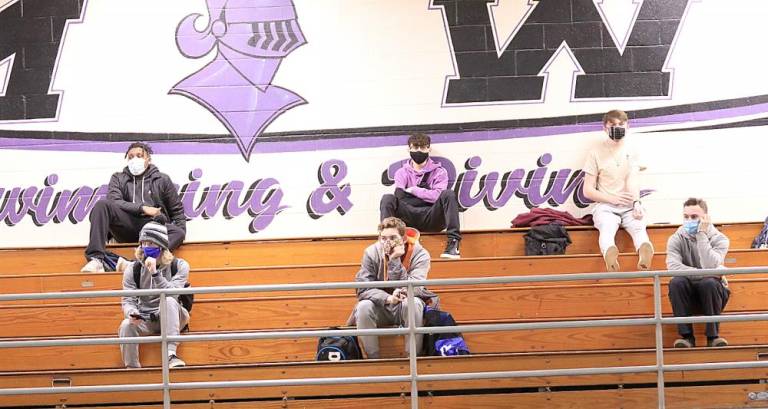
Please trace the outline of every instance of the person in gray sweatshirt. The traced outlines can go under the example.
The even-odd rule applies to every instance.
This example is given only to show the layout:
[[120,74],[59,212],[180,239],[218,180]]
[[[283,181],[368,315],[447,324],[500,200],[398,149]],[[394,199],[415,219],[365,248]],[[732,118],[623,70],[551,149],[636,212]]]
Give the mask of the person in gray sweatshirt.
[[[666,264],[669,270],[713,269],[724,268],[724,262],[729,246],[729,239],[712,225],[706,203],[703,199],[690,198],[683,203],[684,224],[668,239]],[[675,317],[690,317],[694,311],[701,311],[705,316],[720,315],[728,301],[730,292],[725,276],[719,275],[675,277],[669,283],[669,297]],[[681,337],[674,342],[674,348],[690,348],[696,345],[692,324],[678,324],[678,332]],[[719,336],[719,323],[706,323],[707,347],[722,347],[728,345],[727,340]]]
[[[395,217],[386,217],[378,226],[379,240],[365,250],[360,269],[355,277],[358,282],[372,281],[425,280],[429,272],[431,260],[430,255],[418,242],[419,232],[414,229],[407,229],[403,221]],[[358,329],[374,329],[379,327],[396,325],[408,326],[407,288],[358,288],[357,292],[358,302],[347,324],[356,325]],[[438,297],[423,287],[414,287],[415,305],[414,316],[417,327],[423,324],[423,312],[426,298],[436,307]],[[368,358],[380,358],[378,336],[361,336],[360,340]],[[416,335],[416,351],[422,351],[423,335]],[[408,352],[408,338],[406,338],[406,352]]]
[[[128,263],[123,273],[123,290],[184,288],[188,281],[189,273],[189,265],[185,260],[175,258],[168,248],[168,232],[165,225],[150,221],[142,227],[139,236],[139,246],[136,250],[137,261]],[[125,317],[119,328],[119,337],[123,338],[159,334],[161,324],[159,311],[160,295],[144,296],[122,297],[122,309]],[[189,321],[189,312],[179,303],[177,294],[166,296],[167,319],[165,324],[168,336],[177,336]],[[124,363],[127,368],[140,368],[138,344],[120,344],[121,352]],[[173,368],[185,366],[185,362],[177,356],[177,343],[168,342],[169,367]],[[136,282],[134,272],[137,262],[140,266],[139,282]],[[176,263],[175,269],[171,263]]]

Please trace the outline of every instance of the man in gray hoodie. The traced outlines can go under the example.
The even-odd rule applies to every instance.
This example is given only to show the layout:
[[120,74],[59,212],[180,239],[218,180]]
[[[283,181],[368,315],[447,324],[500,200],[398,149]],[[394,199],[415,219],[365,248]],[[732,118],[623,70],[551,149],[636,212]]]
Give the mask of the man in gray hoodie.
[[[666,264],[669,270],[713,269],[724,268],[724,260],[729,247],[729,239],[711,224],[706,202],[702,199],[690,198],[683,203],[684,224],[668,239]],[[728,301],[730,293],[726,278],[720,275],[675,277],[669,283],[669,296],[675,317],[690,317],[694,310],[700,310],[705,316],[720,315]],[[687,348],[696,347],[692,324],[678,324],[678,331],[681,338],[674,342],[675,348]],[[719,323],[706,323],[707,347],[717,347],[728,346],[727,341],[718,335]]]
[[[365,251],[360,269],[355,280],[361,282],[370,281],[426,280],[431,261],[429,253],[418,242],[419,232],[414,229],[406,229],[405,223],[396,217],[387,217],[378,225],[379,237],[378,242],[369,246]],[[373,329],[383,326],[401,325],[408,326],[407,288],[362,288],[357,290],[358,302],[347,325],[356,325],[358,329]],[[415,316],[416,326],[421,326],[423,321],[424,299],[433,299],[436,305],[436,295],[421,287],[414,287]],[[368,358],[379,358],[379,344],[377,336],[361,336],[360,340]],[[416,335],[416,351],[422,351],[423,335]],[[406,337],[406,353],[408,350],[408,342]]]
[[[184,288],[188,281],[189,273],[189,264],[182,259],[176,259],[168,248],[168,232],[166,226],[155,222],[149,222],[142,227],[139,236],[140,245],[136,252],[137,261],[128,264],[123,274],[123,290]],[[160,333],[160,320],[159,316],[160,296],[151,296],[122,297],[122,308],[125,318],[120,325],[119,338],[135,337]],[[168,295],[166,299],[167,321],[164,323],[168,336],[177,336],[189,321],[190,314],[180,303],[177,295],[173,296]],[[129,368],[140,368],[138,344],[120,344],[124,365]],[[185,362],[177,356],[177,343],[168,343],[168,352],[169,368],[185,366]]]

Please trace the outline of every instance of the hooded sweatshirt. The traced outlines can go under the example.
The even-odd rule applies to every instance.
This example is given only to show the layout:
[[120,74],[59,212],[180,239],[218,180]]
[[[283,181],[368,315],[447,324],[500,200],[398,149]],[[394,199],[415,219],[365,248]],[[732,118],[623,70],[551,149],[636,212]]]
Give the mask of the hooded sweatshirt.
[[110,180],[107,198],[115,202],[123,210],[136,216],[143,216],[142,206],[160,207],[171,223],[185,230],[186,218],[177,190],[169,176],[159,171],[155,165],[150,164],[144,172],[138,176],[132,175],[126,166],[122,172],[114,173]]
[[[127,266],[123,274],[123,290],[148,289],[160,289],[183,288],[188,281],[189,275],[189,264],[183,259],[177,258],[177,272],[175,276],[171,277],[171,265],[157,266],[157,274],[153,275],[142,264],[139,284],[134,281],[134,263],[141,263],[141,261],[134,261]],[[158,312],[160,295],[152,296],[122,297],[122,308],[126,319],[133,313],[138,312],[144,315]],[[178,295],[171,296],[178,300]]]
[[[411,193],[415,196],[424,201],[430,203],[435,203],[439,197],[442,191],[446,190],[448,185],[448,175],[446,170],[438,163],[428,157],[427,164],[420,170],[414,169],[410,159],[404,161],[402,167],[396,171],[394,178],[396,188],[404,189],[412,188]],[[425,181],[424,177],[428,174]]]
[[[711,224],[706,232],[699,231],[694,235],[689,235],[682,226],[668,239],[666,264],[669,270],[682,270],[723,268],[725,257],[729,248],[729,239]],[[695,280],[703,278],[702,276],[691,276],[690,279]]]
[[[410,232],[406,233],[406,240],[408,247],[404,256],[389,261],[385,269],[385,262],[383,245],[380,241],[371,245],[365,250],[360,269],[357,274],[355,280],[359,282],[372,281],[385,281],[426,280],[430,267],[431,259],[427,250],[422,247],[418,240],[420,233],[415,229],[409,228]],[[388,296],[392,294],[395,288],[357,288],[358,301],[369,300],[379,307],[385,307]],[[439,296],[422,286],[414,287],[414,295],[422,299],[427,299],[435,309],[439,307]],[[355,309],[347,321],[347,325],[356,325]],[[407,269],[403,262],[403,258],[410,256],[410,263]],[[387,278],[383,277],[386,270]]]

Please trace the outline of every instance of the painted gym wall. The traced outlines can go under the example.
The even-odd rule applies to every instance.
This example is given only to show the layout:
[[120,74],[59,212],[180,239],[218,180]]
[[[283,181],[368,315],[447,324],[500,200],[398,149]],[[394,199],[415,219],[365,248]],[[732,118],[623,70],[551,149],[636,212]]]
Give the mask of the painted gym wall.
[[434,154],[448,169],[462,208],[462,229],[505,229],[514,216],[534,206],[554,207],[581,216],[591,209],[581,192],[582,168],[587,151],[606,137],[599,124],[602,113],[616,107],[630,112],[631,132],[627,140],[642,154],[641,185],[650,222],[679,222],[681,202],[691,195],[708,199],[715,222],[763,220],[767,195],[760,180],[764,166],[768,84],[764,79],[768,5],[762,0],[497,0],[130,0],[0,0],[0,220],[0,247],[86,244],[89,210],[104,193],[111,174],[125,167],[124,152],[130,141],[149,140],[156,152],[152,161],[178,184],[188,218],[188,241],[374,234],[380,196],[393,190],[391,175],[407,155],[406,136],[414,130],[431,134]]

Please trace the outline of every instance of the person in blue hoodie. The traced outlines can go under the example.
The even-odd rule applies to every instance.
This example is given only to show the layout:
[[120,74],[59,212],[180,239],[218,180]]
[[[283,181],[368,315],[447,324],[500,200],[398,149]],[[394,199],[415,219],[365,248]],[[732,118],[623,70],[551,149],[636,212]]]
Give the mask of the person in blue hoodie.
[[396,217],[404,221],[406,225],[424,232],[439,232],[445,229],[448,237],[445,250],[441,255],[442,258],[456,259],[460,258],[459,244],[461,239],[458,201],[454,191],[448,189],[448,173],[439,163],[430,159],[431,139],[427,134],[417,133],[409,136],[408,143],[410,157],[394,175],[395,193],[383,195],[380,204],[380,220],[390,217]]

